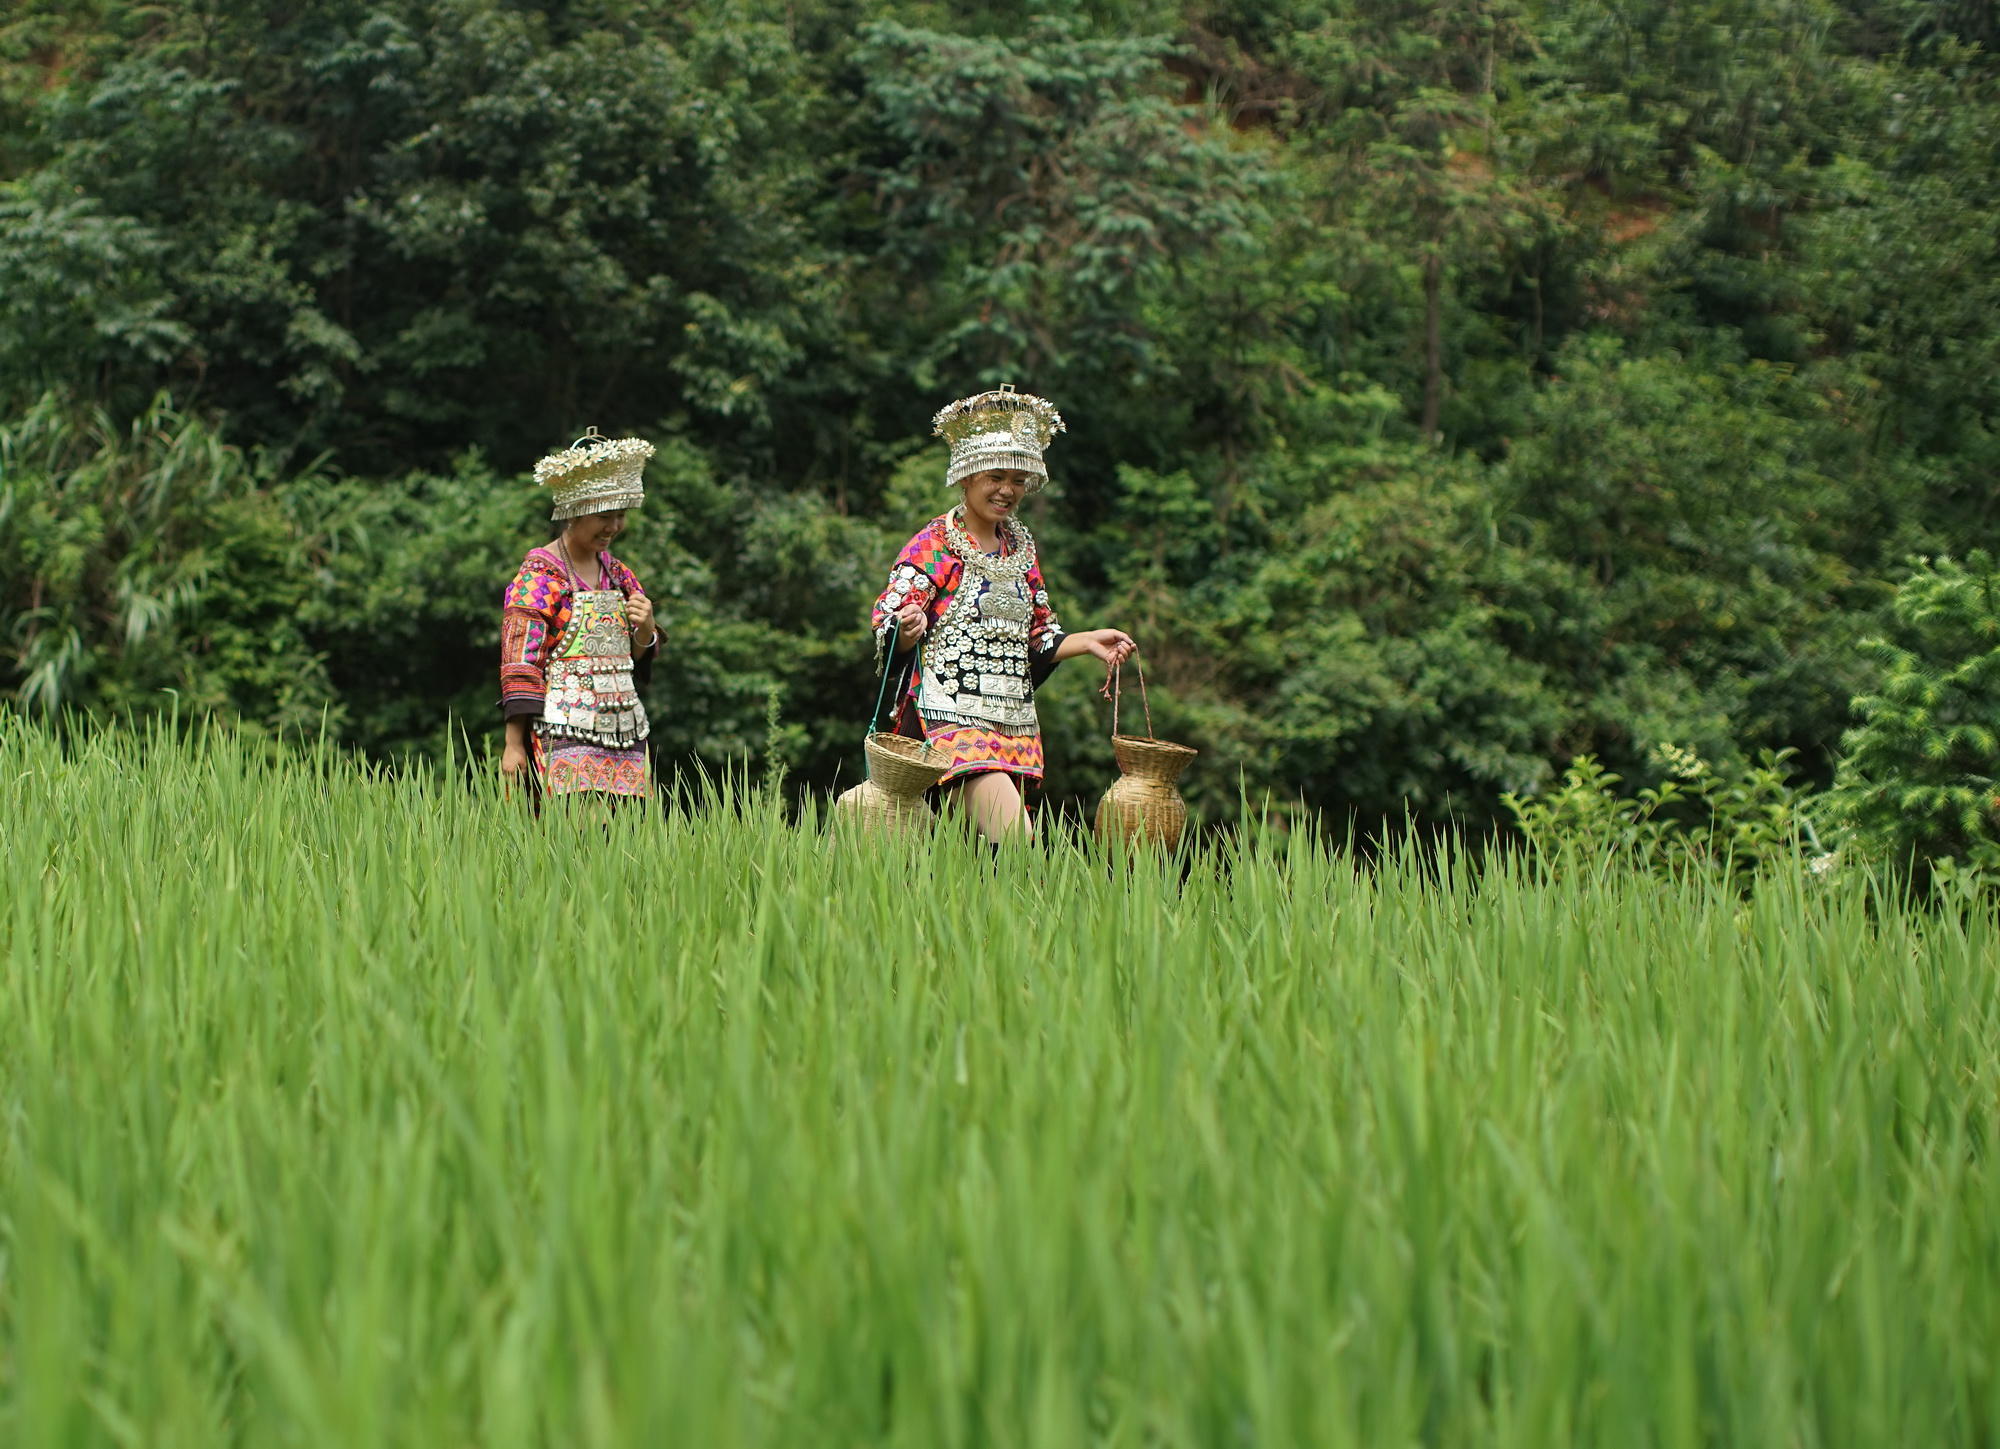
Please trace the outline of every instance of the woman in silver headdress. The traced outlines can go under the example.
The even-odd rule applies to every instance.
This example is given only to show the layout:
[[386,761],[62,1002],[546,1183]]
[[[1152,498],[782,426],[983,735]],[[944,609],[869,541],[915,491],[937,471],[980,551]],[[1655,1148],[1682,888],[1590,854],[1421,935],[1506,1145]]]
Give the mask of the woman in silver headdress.
[[1122,663],[1137,646],[1117,628],[1065,633],[1051,605],[1032,538],[1017,516],[1021,502],[1048,480],[1042,453],[1064,422],[1048,401],[1007,387],[956,401],[937,413],[934,430],[951,445],[947,485],[961,490],[961,501],[917,533],[901,551],[872,613],[879,663],[909,681],[898,693],[897,718],[913,723],[951,763],[942,783],[988,839],[1001,839],[1027,828],[1023,785],[1044,778],[1044,755],[1032,692],[1062,659],[1089,653],[1110,667]]
[[541,459],[534,470],[537,482],[550,488],[558,531],[550,543],[529,552],[504,594],[500,672],[506,736],[502,775],[551,795],[645,796],[652,789],[646,743],[650,726],[634,679],[635,662],[649,662],[661,645],[651,603],[633,572],[610,553],[610,545],[623,529],[627,510],[642,502],[642,469],[655,448],[640,438],[607,439],[592,428],[583,440]]

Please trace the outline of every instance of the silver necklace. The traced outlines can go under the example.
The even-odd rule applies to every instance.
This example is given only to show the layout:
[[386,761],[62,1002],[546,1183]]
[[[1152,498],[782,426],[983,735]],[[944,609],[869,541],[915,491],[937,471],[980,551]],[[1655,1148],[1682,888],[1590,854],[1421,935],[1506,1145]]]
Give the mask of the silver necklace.
[[954,506],[945,518],[946,544],[965,567],[990,582],[1008,582],[1023,579],[1035,561],[1033,542],[1028,530],[1015,519],[1007,518],[1000,521],[1002,540],[1013,547],[997,558],[981,550],[962,525],[964,504]]

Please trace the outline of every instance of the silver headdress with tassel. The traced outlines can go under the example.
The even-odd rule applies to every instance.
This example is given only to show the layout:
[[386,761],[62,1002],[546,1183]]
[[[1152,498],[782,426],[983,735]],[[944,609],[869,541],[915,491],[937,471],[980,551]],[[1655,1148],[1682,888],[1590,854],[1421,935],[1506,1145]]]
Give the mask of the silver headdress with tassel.
[[1043,398],[1018,392],[1010,385],[955,401],[939,411],[934,418],[934,432],[950,444],[947,485],[956,485],[966,477],[988,469],[1018,470],[1030,474],[1029,492],[1039,491],[1049,477],[1042,455],[1054,435],[1066,429],[1059,411]]
[[594,426],[566,449],[548,454],[535,464],[535,482],[549,488],[553,506],[552,519],[558,521],[592,513],[636,507],[643,499],[643,466],[656,452],[653,444],[637,437],[614,439],[603,437]]

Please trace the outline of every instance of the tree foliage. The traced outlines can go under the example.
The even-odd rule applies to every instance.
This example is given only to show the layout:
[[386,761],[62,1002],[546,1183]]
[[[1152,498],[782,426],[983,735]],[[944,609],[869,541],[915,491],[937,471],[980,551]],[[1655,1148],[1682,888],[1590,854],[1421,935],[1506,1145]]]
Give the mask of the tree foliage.
[[1854,853],[1898,869],[1914,868],[1923,875],[1942,860],[1990,871],[2000,868],[2000,560],[1977,550],[1962,562],[1947,558],[1926,562],[1898,589],[1893,606],[1894,631],[1869,642],[1883,665],[1879,684],[1854,702],[1859,721],[1845,741],[1846,750],[1829,804],[1851,833]]
[[[1188,790],[1210,818],[1230,813],[1241,789],[1337,814],[1480,824],[1584,754],[1644,788],[1662,785],[1661,747],[1693,745],[1723,773],[1789,749],[1808,783],[1828,780],[1848,710],[1894,663],[1862,650],[1913,555],[1956,552],[1991,528],[1997,464],[2000,66],[1984,7],[1899,0],[1638,0],[1634,3],[1071,0],[1036,9],[930,0],[520,6],[501,0],[209,0],[190,6],[22,0],[0,30],[0,685],[34,709],[214,708],[278,728],[315,719],[373,753],[423,750],[490,716],[496,590],[541,529],[526,468],[587,425],[643,431],[662,448],[628,543],[672,636],[649,703],[669,753],[708,764],[771,751],[808,787],[851,771],[868,688],[863,612],[896,545],[946,501],[927,419],[951,395],[1005,380],[1051,395],[1071,420],[1036,527],[1066,621],[1121,624],[1141,636],[1160,728],[1205,750]],[[1104,783],[1103,706],[1076,665],[1043,698],[1059,799]]]

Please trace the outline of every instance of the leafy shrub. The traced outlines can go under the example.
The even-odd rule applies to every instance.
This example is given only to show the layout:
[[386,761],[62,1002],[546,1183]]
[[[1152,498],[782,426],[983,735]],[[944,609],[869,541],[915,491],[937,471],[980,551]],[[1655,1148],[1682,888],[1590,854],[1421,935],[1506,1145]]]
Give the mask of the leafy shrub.
[[307,549],[276,497],[277,474],[264,455],[230,446],[199,417],[177,411],[163,395],[123,426],[105,413],[49,394],[0,430],[0,644],[0,690],[37,711],[141,712],[177,707],[188,713],[214,712],[275,728],[343,727],[345,708],[305,627],[316,593]]
[[1622,778],[1588,754],[1573,759],[1559,787],[1537,798],[1508,793],[1503,799],[1533,850],[1549,864],[1588,859],[1611,859],[1667,875],[1702,869],[1748,876],[1777,859],[1792,857],[1812,828],[1802,811],[1803,796],[1790,782],[1789,751],[1763,751],[1756,761],[1720,770],[1690,750],[1665,745],[1653,753],[1665,773],[1661,782],[1629,794],[1619,793]]
[[1852,702],[1859,723],[1844,736],[1844,754],[1828,801],[1831,814],[1845,829],[1846,847],[1857,856],[1913,871],[1920,880],[1959,872],[2000,872],[2000,669],[2000,561],[1981,550],[1961,562],[1946,558],[1923,562],[1899,588],[1893,602],[1894,636],[1868,640],[1867,646],[1885,666],[1880,685]]

